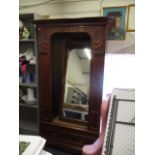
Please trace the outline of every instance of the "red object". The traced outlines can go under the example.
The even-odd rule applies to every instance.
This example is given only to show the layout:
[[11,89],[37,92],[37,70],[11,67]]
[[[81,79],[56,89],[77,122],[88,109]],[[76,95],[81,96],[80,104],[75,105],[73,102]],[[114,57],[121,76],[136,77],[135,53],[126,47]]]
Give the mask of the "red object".
[[22,73],[22,74],[26,73],[27,64],[30,62],[24,59],[26,58],[22,58],[22,57],[19,59],[20,69]]
[[26,73],[26,69],[27,65],[25,64],[21,66],[21,71],[22,73]]
[[104,141],[105,133],[107,121],[108,112],[109,110],[109,106],[110,102],[111,94],[108,94],[102,102],[101,107],[101,127],[99,137],[93,144],[85,145],[83,146],[82,151],[82,155],[101,155],[103,143]]

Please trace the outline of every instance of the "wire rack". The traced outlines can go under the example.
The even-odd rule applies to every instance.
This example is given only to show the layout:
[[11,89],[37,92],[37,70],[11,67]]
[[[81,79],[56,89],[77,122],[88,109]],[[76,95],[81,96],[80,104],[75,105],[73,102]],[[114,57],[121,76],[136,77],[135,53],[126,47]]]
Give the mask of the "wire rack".
[[135,107],[134,92],[133,88],[132,90],[124,89],[115,89],[113,92],[112,102],[111,103],[108,116],[108,121],[106,131],[106,135],[104,144],[103,149],[102,155],[134,155],[135,153]]

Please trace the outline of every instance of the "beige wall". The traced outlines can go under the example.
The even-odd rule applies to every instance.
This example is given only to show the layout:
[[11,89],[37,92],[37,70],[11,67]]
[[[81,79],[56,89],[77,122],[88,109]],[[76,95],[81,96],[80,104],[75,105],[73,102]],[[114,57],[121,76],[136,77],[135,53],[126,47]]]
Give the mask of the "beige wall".
[[[58,0],[57,1],[57,3],[52,3],[36,6],[31,7],[27,7],[23,8],[22,6],[35,4],[41,2],[41,0],[37,1],[33,0],[26,1],[28,0],[20,0],[20,13],[29,13],[29,12],[33,13],[37,13],[41,15],[49,15],[50,18],[68,18],[83,17],[100,16],[100,8],[101,4],[100,0],[86,1],[78,1],[78,0],[74,2],[67,2],[68,1],[70,0],[61,0],[61,3],[58,3]],[[63,1],[67,1],[65,2]]]
[[[58,2],[56,3],[50,3],[36,6],[28,7],[23,7],[21,6],[37,4],[44,1],[45,0],[36,0],[38,1],[32,0],[19,0],[20,8],[20,13],[37,13],[44,16],[48,15],[50,19],[51,18],[70,18],[83,17],[102,16],[103,14],[102,10],[103,10],[104,7],[126,6],[130,5],[128,4],[133,4],[136,2],[133,0],[103,0],[101,3],[101,0],[92,0],[88,1],[80,0],[56,0],[53,2]],[[125,40],[119,41],[108,41],[107,44],[107,52],[110,53],[135,53],[135,33],[133,32],[128,32],[127,31]],[[61,3],[57,3],[59,2],[61,2]]]
[[126,6],[130,4],[135,4],[135,0],[54,0],[49,3],[45,3],[41,5],[36,5],[36,6],[33,4],[37,4],[47,1],[45,0],[19,0],[19,4],[20,8],[19,12],[22,13],[37,13],[41,15],[48,15],[52,18],[72,17],[73,18],[77,17],[90,16],[101,16],[102,14],[102,8],[105,7],[122,6]]
[[[126,32],[125,40],[109,40],[107,43],[107,53],[125,53],[134,54],[135,52],[135,32]],[[103,0],[102,4],[101,5],[101,15],[103,15],[103,9],[109,7],[123,7],[123,6],[127,7],[126,18],[126,28],[127,26],[127,21],[128,11],[128,7],[126,6],[133,4],[135,4],[135,0]],[[134,20],[134,16],[133,14],[132,20],[134,21],[135,19]]]
[[102,5],[102,7],[106,7],[119,6],[126,6],[130,4],[135,4],[135,0],[103,0]]

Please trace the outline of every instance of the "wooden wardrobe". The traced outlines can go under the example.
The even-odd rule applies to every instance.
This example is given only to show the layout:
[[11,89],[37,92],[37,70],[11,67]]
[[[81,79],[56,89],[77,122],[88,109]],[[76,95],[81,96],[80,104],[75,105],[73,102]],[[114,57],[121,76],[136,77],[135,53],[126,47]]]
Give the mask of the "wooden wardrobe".
[[[99,17],[95,18],[64,19],[62,19],[35,21],[37,34],[37,44],[39,59],[39,85],[40,121],[40,127],[39,132],[42,137],[46,138],[48,145],[76,154],[81,154],[81,149],[83,145],[91,143],[96,140],[99,134],[100,118],[100,107],[102,99],[103,80],[104,70],[104,62],[106,43],[107,34],[109,30],[114,24],[114,20],[104,17]],[[90,56],[88,59],[86,51]]]

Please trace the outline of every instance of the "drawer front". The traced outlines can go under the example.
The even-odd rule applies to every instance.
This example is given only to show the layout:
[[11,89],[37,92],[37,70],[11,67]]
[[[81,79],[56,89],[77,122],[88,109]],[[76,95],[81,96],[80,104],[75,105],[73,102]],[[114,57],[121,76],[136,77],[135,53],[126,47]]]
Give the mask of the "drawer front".
[[95,140],[96,138],[97,140],[97,135],[95,134],[93,135],[92,133],[91,135],[88,133],[76,130],[70,129],[66,129],[62,127],[51,126],[45,125],[41,125],[40,128],[40,132],[41,136],[45,137],[47,140],[61,143],[79,147],[81,147],[86,144],[90,144],[94,142]]

